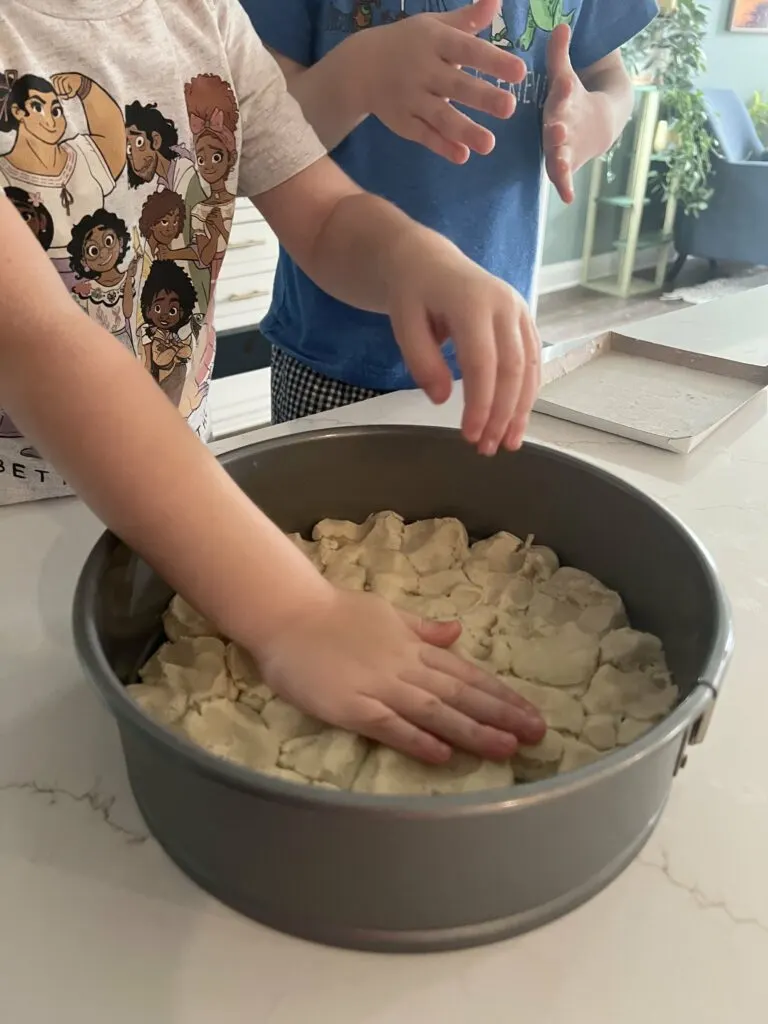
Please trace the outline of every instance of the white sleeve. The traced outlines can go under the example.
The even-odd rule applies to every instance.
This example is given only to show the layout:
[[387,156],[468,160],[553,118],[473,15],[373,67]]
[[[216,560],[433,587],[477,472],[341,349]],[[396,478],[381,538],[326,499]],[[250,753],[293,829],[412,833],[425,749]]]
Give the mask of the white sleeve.
[[89,134],[81,134],[67,140],[67,144],[76,152],[79,158],[83,160],[94,179],[99,185],[104,196],[109,195],[115,188],[115,180],[101,152]]
[[257,196],[283,183],[325,156],[326,150],[304,116],[298,103],[288,92],[282,72],[257,35],[247,14],[237,0],[216,0],[216,13],[239,106],[242,137],[238,191],[240,195]]

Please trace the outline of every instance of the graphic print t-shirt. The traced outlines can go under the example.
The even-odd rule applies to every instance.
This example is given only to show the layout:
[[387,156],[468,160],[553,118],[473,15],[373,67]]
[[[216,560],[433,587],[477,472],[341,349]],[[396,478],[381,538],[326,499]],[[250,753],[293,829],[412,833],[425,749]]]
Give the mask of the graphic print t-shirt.
[[[207,395],[215,350],[213,322],[214,288],[231,231],[236,195],[257,196],[297,174],[325,154],[323,148],[285,88],[283,77],[259,40],[237,0],[3,0],[0,39],[0,187],[33,231],[80,308],[140,361],[191,426],[203,439],[208,435]],[[0,410],[0,504],[68,494],[67,485],[19,433],[9,416]]]
[[[374,117],[368,118],[333,152],[334,159],[361,187],[389,199],[415,219],[449,237],[466,254],[530,299],[539,248],[539,219],[542,172],[541,120],[548,89],[546,51],[553,27],[564,21],[572,28],[571,57],[576,70],[584,69],[608,55],[647,25],[656,14],[656,0],[504,0],[485,38],[524,60],[529,73],[520,84],[506,86],[517,95],[517,112],[506,122],[469,110],[470,116],[496,133],[496,147],[490,156],[472,156],[466,165],[456,166],[416,144],[397,137]],[[315,370],[353,385],[385,390],[414,386],[385,317],[357,310],[328,296],[304,275],[285,252],[281,252],[271,309],[261,328],[272,342]],[[466,6],[469,0],[241,0],[266,46],[309,67],[345,40],[364,32],[424,13],[440,14]],[[450,348],[446,351],[457,373]]]

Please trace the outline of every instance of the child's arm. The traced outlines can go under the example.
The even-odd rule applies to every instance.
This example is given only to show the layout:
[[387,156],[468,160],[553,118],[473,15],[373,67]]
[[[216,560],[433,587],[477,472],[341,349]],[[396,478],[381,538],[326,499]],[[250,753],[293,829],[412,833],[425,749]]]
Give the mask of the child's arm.
[[577,72],[572,66],[570,53],[571,33],[567,25],[560,25],[553,31],[548,50],[548,69],[550,89],[544,110],[543,141],[547,172],[563,201],[570,204],[574,197],[573,175],[585,164],[606,152],[619,137],[631,115],[634,101],[632,85],[618,50]]
[[396,338],[414,378],[434,402],[444,402],[450,395],[452,380],[439,346],[449,336],[455,344],[464,382],[465,409],[462,427],[465,435],[484,454],[494,454],[502,444],[513,449],[519,447],[538,388],[540,343],[527,305],[512,287],[481,269],[444,238],[416,223],[389,203],[359,190],[327,156],[286,182],[254,199],[280,240],[301,268],[326,292],[346,303],[390,316]]
[[545,731],[541,718],[497,681],[433,643],[450,644],[458,634],[453,625],[430,625],[409,619],[372,595],[338,591],[321,578],[309,562],[234,484],[135,358],[77,308],[28,228],[4,196],[0,201],[0,402],[98,514],[190,602],[259,659],[266,682],[305,711],[433,762],[447,759],[451,743],[490,757],[508,757],[520,738],[534,743]]
[[410,371],[435,402],[447,399],[453,381],[442,355],[441,344],[450,337],[455,345],[464,382],[465,410],[463,425],[465,436],[485,454],[493,454],[502,445],[519,447],[539,384],[539,340],[526,303],[513,288],[479,268],[447,240],[419,225],[385,201],[361,192],[328,156],[320,156],[318,139],[308,126],[275,63],[251,29],[245,13],[236,2],[220,4],[222,34],[236,85],[243,127],[239,188],[252,197],[287,250],[319,287],[346,303],[388,314]]
[[[514,113],[515,103],[512,93],[459,69],[469,68],[502,82],[521,82],[526,70],[523,61],[475,35],[490,25],[499,8],[499,0],[480,0],[450,13],[416,15],[388,25],[355,32],[310,68],[281,51],[279,43],[271,47],[288,81],[289,88],[328,150],[333,149],[370,113],[396,133],[460,164],[468,159],[471,151],[486,155],[495,143],[492,133],[453,107],[448,100],[504,119]],[[256,29],[268,44],[272,44],[272,26],[276,35],[292,30],[296,19],[309,18],[306,0],[300,0],[300,10],[287,10],[270,0],[243,0]]]

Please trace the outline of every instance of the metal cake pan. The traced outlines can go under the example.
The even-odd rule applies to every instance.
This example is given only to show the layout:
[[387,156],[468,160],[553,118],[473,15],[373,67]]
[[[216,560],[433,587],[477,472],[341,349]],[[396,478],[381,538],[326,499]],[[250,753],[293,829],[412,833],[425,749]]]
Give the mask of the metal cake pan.
[[327,944],[378,951],[425,951],[478,945],[528,930],[567,912],[600,891],[631,862],[655,828],[689,744],[702,740],[732,651],[730,614],[715,568],[699,542],[673,515],[640,491],[587,461],[534,443],[490,459],[479,457],[456,431],[426,427],[378,426],[331,429],[269,440],[227,455],[222,461],[240,486],[286,531],[306,531],[325,516],[360,520],[372,512],[393,508],[410,520],[445,515],[460,517],[474,537],[506,529],[555,548],[564,563],[584,568],[623,595],[633,625],[660,635],[683,699],[672,713],[641,740],[576,773],[513,789],[439,798],[377,797],[295,786],[222,761],[149,720],[123,690],[161,638],[161,615],[172,593],[146,564],[109,533],[103,536],[87,560],[75,596],[74,629],[81,662],[117,720],[132,790],[151,831],[173,860],[204,889],[246,915],[282,931]]

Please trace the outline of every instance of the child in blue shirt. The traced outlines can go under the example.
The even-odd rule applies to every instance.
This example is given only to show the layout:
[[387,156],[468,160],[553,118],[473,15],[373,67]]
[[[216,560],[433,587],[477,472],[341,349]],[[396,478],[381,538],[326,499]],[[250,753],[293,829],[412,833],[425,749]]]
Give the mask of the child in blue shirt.
[[[657,12],[655,0],[491,0],[284,0],[242,0],[259,34],[278,59],[291,90],[337,163],[361,186],[394,202],[413,218],[445,235],[487,270],[504,279],[530,302],[538,251],[542,166],[566,203],[573,199],[573,172],[607,150],[622,130],[632,110],[632,90],[617,49],[650,22]],[[351,308],[323,292],[281,250],[272,306],[261,328],[273,347],[273,419],[280,422],[421,382],[408,368],[386,317]],[[449,343],[443,350],[455,378],[460,374]]]

